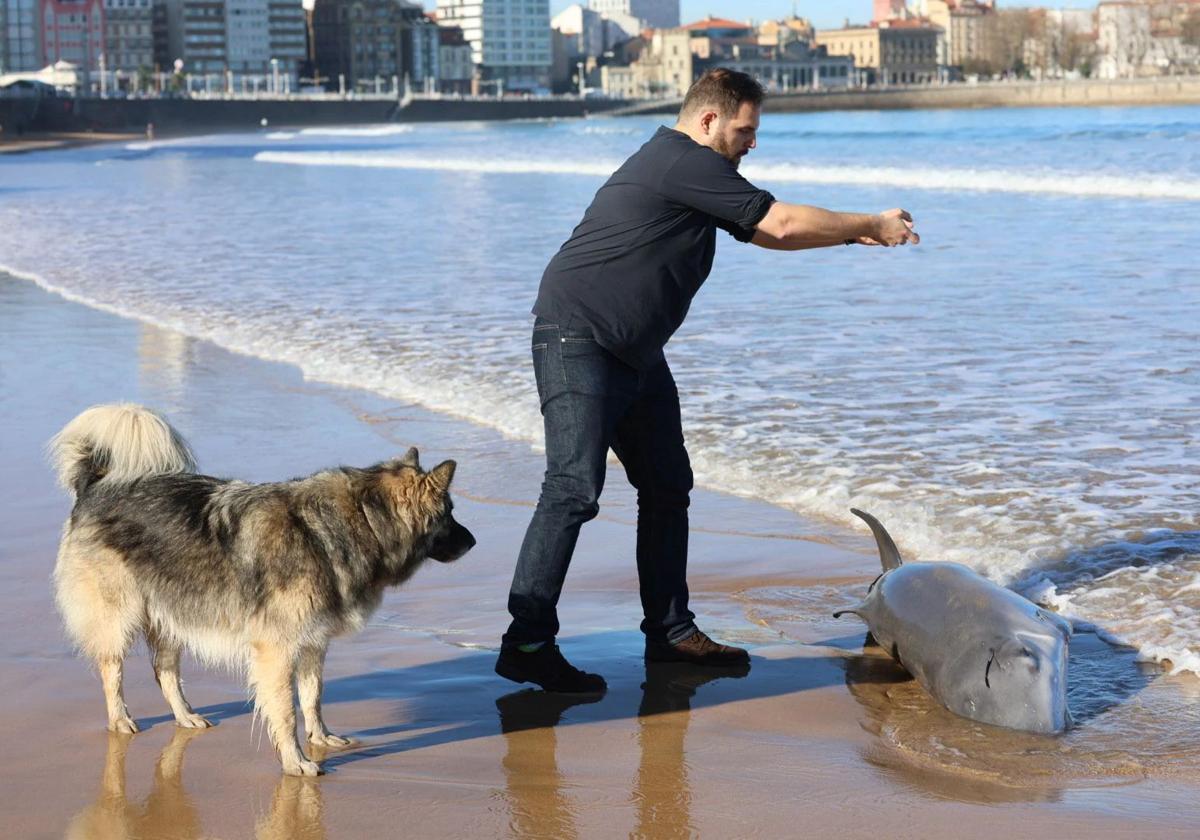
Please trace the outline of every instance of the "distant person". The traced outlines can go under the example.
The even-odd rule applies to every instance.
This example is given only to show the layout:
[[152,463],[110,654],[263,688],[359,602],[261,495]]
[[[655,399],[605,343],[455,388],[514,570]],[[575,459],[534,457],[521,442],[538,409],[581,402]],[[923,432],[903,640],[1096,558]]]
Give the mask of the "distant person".
[[662,127],[610,177],[544,272],[534,310],[532,354],[544,421],[547,466],[538,504],[521,547],[507,606],[513,618],[503,641],[495,672],[516,682],[530,682],[552,691],[588,693],[606,690],[604,678],[573,668],[554,643],[560,627],[556,608],[581,525],[597,516],[609,449],[615,451],[638,495],[637,558],[647,662],[679,661],[702,665],[743,666],[750,660],[746,650],[717,643],[697,628],[689,608],[686,576],[689,496],[694,479],[682,433],[678,392],[662,350],[687,313],[691,301],[711,270],[718,227],[739,240],[777,251],[856,244],[892,246],[919,242],[910,214],[897,208],[877,215],[842,213],[779,201],[738,174],[739,160],[755,147],[764,91],[751,76],[719,67],[704,74],[688,91],[674,128]]

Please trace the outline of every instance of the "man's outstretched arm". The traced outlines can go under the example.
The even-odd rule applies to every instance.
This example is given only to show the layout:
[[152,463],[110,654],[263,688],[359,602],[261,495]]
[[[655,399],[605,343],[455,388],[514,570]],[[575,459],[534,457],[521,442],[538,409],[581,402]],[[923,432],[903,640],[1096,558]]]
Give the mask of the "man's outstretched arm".
[[906,211],[898,208],[875,214],[840,213],[816,207],[775,202],[766,215],[758,224],[752,242],[761,247],[778,250],[797,250],[826,247],[852,242],[860,244],[889,246],[919,243],[920,238],[913,228],[912,216]]

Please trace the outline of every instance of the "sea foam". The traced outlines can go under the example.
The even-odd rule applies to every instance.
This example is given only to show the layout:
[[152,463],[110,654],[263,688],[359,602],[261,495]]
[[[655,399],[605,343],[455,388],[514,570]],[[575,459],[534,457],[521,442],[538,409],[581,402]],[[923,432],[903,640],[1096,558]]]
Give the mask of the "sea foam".
[[[784,182],[947,191],[997,192],[1090,197],[1200,201],[1200,180],[1149,173],[1142,175],[1101,175],[1058,171],[1030,172],[1000,170],[911,167],[807,166],[757,163],[744,165],[742,172],[749,179],[763,183]],[[524,159],[464,159],[347,151],[312,152],[263,151],[254,155],[257,162],[303,166],[333,166],[426,171],[466,172],[486,174],[538,174],[607,177],[620,165],[620,161],[583,161]]]

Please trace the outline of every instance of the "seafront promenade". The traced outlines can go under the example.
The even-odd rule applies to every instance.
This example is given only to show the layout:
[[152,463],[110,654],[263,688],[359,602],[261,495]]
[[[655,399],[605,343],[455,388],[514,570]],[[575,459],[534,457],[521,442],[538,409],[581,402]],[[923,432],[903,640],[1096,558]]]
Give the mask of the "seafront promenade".
[[1140,79],[1103,80],[1095,79],[959,83],[937,86],[876,88],[847,92],[823,92],[772,96],[769,100],[771,110],[786,112],[821,110],[875,110],[898,109],[1065,106],[1093,106],[1180,105],[1200,103],[1200,75],[1192,76],[1171,76]]
[[[1172,105],[1200,104],[1200,75],[1111,80],[1086,79],[1070,80],[1026,80],[911,86],[886,86],[849,90],[810,91],[794,93],[774,93],[768,97],[765,109],[774,112],[807,112],[849,110],[961,109],[999,107],[1050,107]],[[681,99],[637,101],[614,111],[614,115],[672,113],[678,109]]]
[[[288,97],[232,98],[101,99],[97,98],[0,99],[0,149],[30,135],[131,132],[141,134],[151,123],[159,135],[215,130],[248,130],[267,125],[278,127],[313,125],[564,118],[603,114],[613,115],[675,113],[679,99],[629,101],[597,98],[447,98],[415,96],[400,100],[373,98],[355,99]],[[840,91],[813,91],[773,94],[767,101],[767,110],[777,112],[852,110],[956,109],[1001,107],[1179,105],[1200,104],[1200,79],[1199,75],[1124,80],[1018,81],[959,83],[931,86],[899,86]]]

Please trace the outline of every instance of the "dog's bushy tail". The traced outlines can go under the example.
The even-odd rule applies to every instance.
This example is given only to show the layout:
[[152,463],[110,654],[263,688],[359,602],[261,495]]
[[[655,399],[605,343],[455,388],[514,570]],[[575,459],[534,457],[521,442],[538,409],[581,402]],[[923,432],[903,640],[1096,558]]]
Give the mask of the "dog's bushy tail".
[[195,472],[196,466],[190,448],[179,433],[160,414],[136,404],[123,403],[90,407],[76,417],[49,442],[48,449],[55,466],[60,484],[76,498],[100,480],[119,482],[150,475]]

